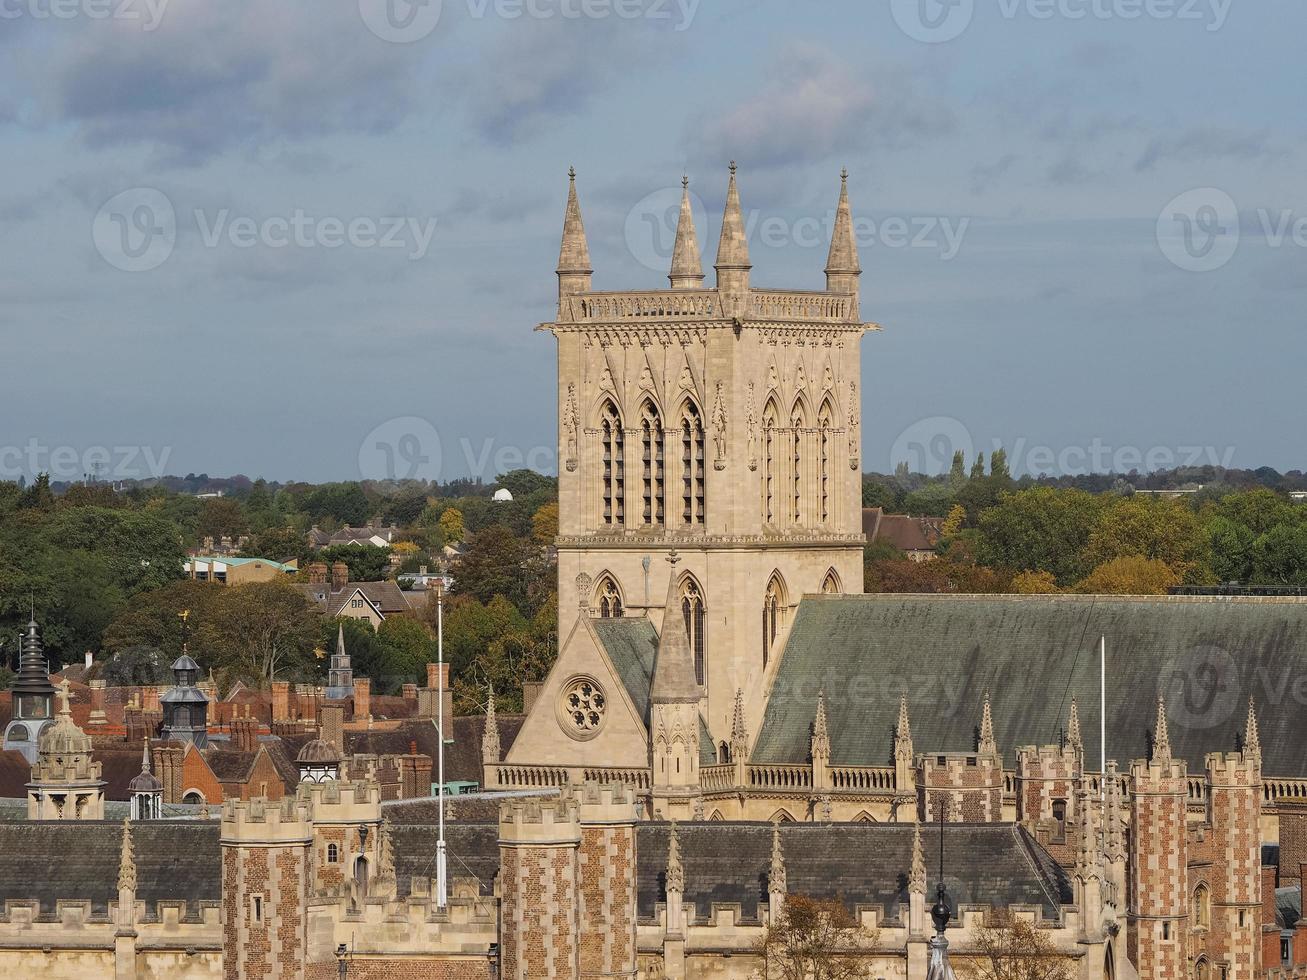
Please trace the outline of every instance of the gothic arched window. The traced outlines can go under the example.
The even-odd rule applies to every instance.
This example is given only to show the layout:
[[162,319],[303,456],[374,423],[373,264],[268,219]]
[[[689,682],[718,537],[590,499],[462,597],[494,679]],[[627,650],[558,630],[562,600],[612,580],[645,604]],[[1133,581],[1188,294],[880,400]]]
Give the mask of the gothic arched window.
[[334,843],[329,843],[327,849],[327,855],[326,855],[328,863],[339,863],[339,849],[338,845]]
[[776,512],[775,505],[777,460],[776,430],[779,416],[775,402],[770,400],[764,410],[762,420],[763,438],[762,513],[764,523],[771,525],[776,524]]
[[600,427],[603,453],[601,480],[602,508],[603,523],[610,526],[624,524],[624,435],[621,419],[614,404],[606,400],[601,411]]
[[762,657],[763,667],[767,666],[781,623],[782,609],[784,602],[783,585],[775,574],[769,582],[764,599],[763,618],[763,640]]
[[682,520],[685,525],[703,525],[705,521],[705,476],[704,471],[705,453],[703,424],[697,407],[691,402],[687,401],[682,411],[681,428],[682,454]]
[[832,485],[831,487],[832,471],[833,445],[834,441],[832,429],[833,423],[833,413],[831,404],[828,399],[823,405],[818,421],[819,436],[820,440],[818,519],[823,524],[827,524],[831,518]]
[[829,569],[823,581],[821,589],[823,594],[832,595],[836,595],[841,594],[841,588],[838,577],[834,569]]
[[696,680],[699,685],[705,684],[705,647],[704,640],[705,618],[703,595],[698,585],[693,579],[687,578],[681,587],[681,605],[691,649],[694,660]]
[[804,463],[802,441],[805,421],[802,404],[797,402],[791,417],[792,478],[790,518],[793,524],[800,524],[804,516],[803,500],[804,478],[803,469]]
[[664,435],[658,409],[649,401],[645,401],[641,409],[642,479],[643,504],[642,521],[645,526],[663,525],[664,519]]
[[1210,893],[1206,883],[1200,883],[1193,893],[1192,914],[1192,923],[1195,928],[1204,929],[1210,926]]
[[624,610],[621,595],[616,583],[610,576],[604,576],[597,589],[597,604],[601,618],[621,618],[624,614]]

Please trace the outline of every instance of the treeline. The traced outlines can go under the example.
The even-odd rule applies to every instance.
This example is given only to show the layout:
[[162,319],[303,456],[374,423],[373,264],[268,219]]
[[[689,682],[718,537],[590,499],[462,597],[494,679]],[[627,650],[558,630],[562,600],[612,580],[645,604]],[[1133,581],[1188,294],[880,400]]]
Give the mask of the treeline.
[[[186,477],[181,486],[225,495],[203,498],[171,489],[172,480],[125,488],[93,483],[54,487],[43,476],[27,486],[0,482],[0,663],[16,664],[19,633],[34,610],[53,663],[80,661],[86,650],[95,653],[111,683],[163,683],[184,639],[196,661],[224,687],[237,680],[266,685],[272,678],[320,683],[341,622],[325,620],[292,580],[218,587],[184,580],[184,555],[208,539],[245,539],[241,556],[299,561],[302,581],[309,561],[346,561],[352,580],[402,579],[422,567],[450,572],[454,584],[446,602],[446,640],[460,706],[470,709],[484,702],[487,685],[494,684],[507,711],[519,706],[521,681],[542,678],[557,652],[555,578],[551,547],[558,521],[556,479],[521,469],[488,484],[463,481],[450,484],[350,482],[319,485]],[[358,674],[374,678],[374,689],[390,693],[425,676],[425,663],[436,659],[436,606],[433,601],[410,617],[390,616],[379,630],[345,619],[346,643]],[[315,526],[326,532],[370,523],[398,529],[390,547],[341,545],[314,551],[307,533]],[[512,501],[492,499],[500,488],[510,490]]]
[[1307,588],[1307,506],[1288,495],[1301,473],[1282,475],[1270,470],[1218,472],[1196,492],[1173,496],[1139,493],[1131,479],[1104,477],[1099,491],[1053,485],[1052,481],[1013,480],[999,451],[987,471],[981,458],[968,467],[959,453],[949,474],[939,477],[870,475],[864,479],[864,504],[896,512],[938,518],[938,559],[916,563],[882,544],[867,547],[864,585],[871,592],[920,592],[1162,594],[1179,585],[1232,585]]

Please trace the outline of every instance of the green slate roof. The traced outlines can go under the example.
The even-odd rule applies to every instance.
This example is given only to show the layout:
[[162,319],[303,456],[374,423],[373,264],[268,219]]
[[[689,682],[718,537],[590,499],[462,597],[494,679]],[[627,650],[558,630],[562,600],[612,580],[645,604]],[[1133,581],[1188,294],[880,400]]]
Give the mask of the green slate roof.
[[[642,721],[648,726],[650,715],[650,695],[658,646],[658,636],[651,622],[645,617],[597,618],[592,623],[606,653],[616,670]],[[704,720],[700,714],[700,765],[711,765],[717,762],[713,738]]]
[[1097,770],[1099,759],[1099,638],[1107,637],[1107,756],[1125,766],[1149,753],[1159,687],[1166,696],[1172,753],[1200,772],[1206,752],[1233,751],[1243,733],[1249,696],[1257,705],[1264,773],[1278,777],[1307,777],[1307,704],[1307,602],[1269,599],[1010,596],[1005,597],[870,595],[803,598],[776,675],[751,760],[759,763],[806,762],[818,692],[825,692],[834,765],[890,765],[900,695],[907,695],[915,752],[974,751],[985,690],[990,691],[997,744],[1010,767],[1020,746],[1056,743],[1072,697],[1077,698],[1088,763]]

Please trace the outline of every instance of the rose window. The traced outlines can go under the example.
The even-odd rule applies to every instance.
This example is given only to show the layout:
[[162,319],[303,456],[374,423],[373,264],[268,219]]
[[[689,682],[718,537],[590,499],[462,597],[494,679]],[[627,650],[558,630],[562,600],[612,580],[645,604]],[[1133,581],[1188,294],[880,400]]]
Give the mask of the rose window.
[[605,695],[596,682],[587,678],[577,678],[565,688],[561,705],[562,713],[568,721],[572,732],[578,735],[585,736],[595,733],[601,726],[606,713],[607,701]]

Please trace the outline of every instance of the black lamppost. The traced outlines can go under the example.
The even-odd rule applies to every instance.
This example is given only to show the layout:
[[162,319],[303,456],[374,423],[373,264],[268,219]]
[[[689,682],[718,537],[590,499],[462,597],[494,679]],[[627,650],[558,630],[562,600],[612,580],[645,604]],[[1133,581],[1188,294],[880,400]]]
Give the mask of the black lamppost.
[[348,963],[347,959],[348,951],[346,944],[339,944],[336,950],[336,955],[338,962],[338,975],[341,980],[346,980],[348,973]]

